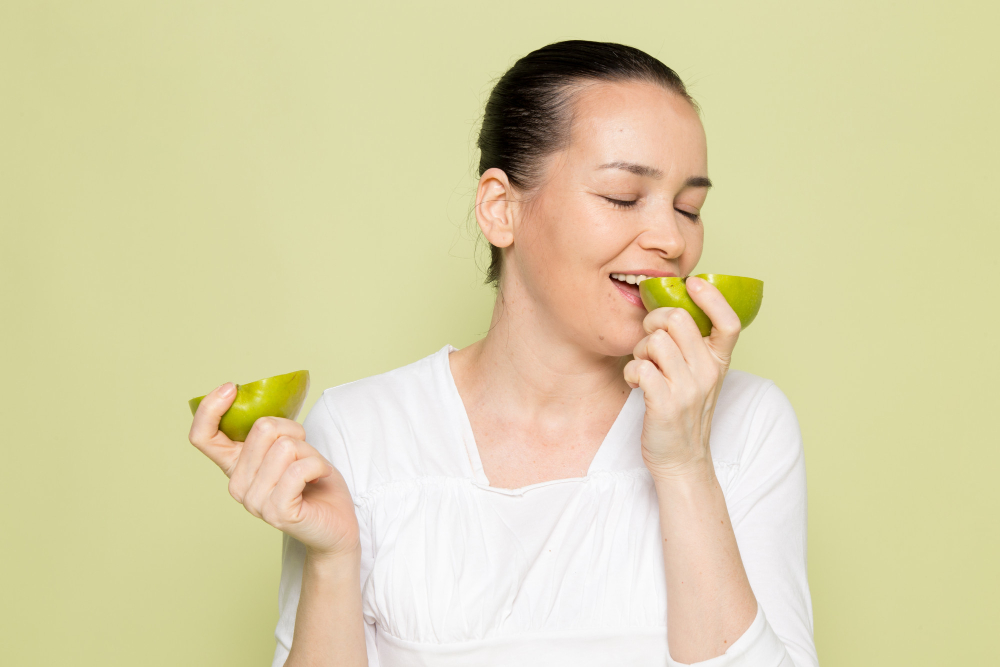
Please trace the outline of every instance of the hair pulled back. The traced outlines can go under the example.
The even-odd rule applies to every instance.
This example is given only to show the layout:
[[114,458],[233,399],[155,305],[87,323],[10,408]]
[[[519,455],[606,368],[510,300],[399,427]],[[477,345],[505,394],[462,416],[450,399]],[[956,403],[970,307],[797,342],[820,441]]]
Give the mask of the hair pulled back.
[[[549,44],[519,59],[495,84],[487,101],[477,144],[480,151],[479,176],[492,167],[503,170],[514,187],[528,192],[538,184],[544,159],[564,147],[567,142],[573,87],[588,81],[643,81],[658,84],[694,103],[677,73],[642,50],[620,44],[573,40]],[[491,244],[491,262],[485,279],[488,284],[498,284],[502,266],[502,251]]]

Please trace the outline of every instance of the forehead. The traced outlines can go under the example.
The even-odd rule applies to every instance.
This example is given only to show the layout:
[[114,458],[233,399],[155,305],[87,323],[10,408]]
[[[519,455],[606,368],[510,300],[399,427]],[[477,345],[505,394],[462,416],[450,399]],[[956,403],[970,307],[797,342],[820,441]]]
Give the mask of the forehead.
[[707,170],[707,147],[703,126],[694,107],[681,96],[657,84],[642,82],[626,82],[616,83],[600,82],[584,85],[574,96],[570,141],[567,152],[584,167],[595,161],[595,166],[621,160],[655,166],[666,172],[684,172],[684,177],[696,172],[703,176]]

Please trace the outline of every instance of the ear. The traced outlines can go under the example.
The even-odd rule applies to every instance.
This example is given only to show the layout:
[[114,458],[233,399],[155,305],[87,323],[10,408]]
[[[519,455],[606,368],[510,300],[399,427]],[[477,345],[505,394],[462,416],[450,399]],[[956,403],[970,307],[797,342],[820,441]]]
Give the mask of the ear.
[[481,177],[477,192],[475,212],[478,224],[486,239],[494,246],[504,248],[509,246],[514,242],[513,227],[513,214],[515,202],[515,194],[507,176],[503,170],[496,168],[489,168]]

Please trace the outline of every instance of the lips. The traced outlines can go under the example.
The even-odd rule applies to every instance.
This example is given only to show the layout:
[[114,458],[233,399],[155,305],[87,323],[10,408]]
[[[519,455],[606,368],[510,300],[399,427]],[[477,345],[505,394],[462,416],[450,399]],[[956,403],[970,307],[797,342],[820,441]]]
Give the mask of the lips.
[[610,278],[611,281],[622,296],[630,303],[646,311],[639,295],[639,288],[637,284],[631,284],[614,278]]
[[638,283],[648,278],[657,277],[672,277],[677,275],[675,273],[656,270],[646,270],[642,271],[625,273],[614,273],[610,274],[609,278],[622,296],[630,303],[645,310],[640,297]]

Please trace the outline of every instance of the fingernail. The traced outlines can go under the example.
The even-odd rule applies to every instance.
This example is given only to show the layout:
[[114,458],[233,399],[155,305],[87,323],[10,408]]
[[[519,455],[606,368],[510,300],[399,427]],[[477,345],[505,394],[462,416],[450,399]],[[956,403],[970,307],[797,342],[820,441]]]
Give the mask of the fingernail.
[[233,392],[235,388],[232,382],[227,382],[220,386],[218,390],[220,397],[224,398],[229,396]]
[[694,277],[689,277],[686,283],[687,290],[690,292],[692,291],[697,292],[703,288],[703,283],[702,279]]

